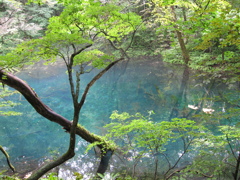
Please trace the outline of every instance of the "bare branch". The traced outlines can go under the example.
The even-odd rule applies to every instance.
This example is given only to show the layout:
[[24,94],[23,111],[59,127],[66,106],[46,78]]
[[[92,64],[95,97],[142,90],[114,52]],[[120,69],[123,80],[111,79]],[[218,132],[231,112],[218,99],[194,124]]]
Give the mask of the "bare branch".
[[14,166],[10,163],[10,158],[8,154],[3,148],[4,147],[0,146],[0,151],[2,151],[2,152],[5,156],[7,160],[8,165],[13,172],[15,171],[15,170]]
[[120,61],[125,60],[122,58],[119,59],[111,63],[104,69],[93,78],[87,85],[83,94],[80,102],[78,106],[81,108],[82,107],[84,103],[88,92],[90,88],[98,79],[102,77],[102,75],[106,72],[113,66]]
[[235,154],[229,139],[228,134],[226,134],[226,136],[227,142],[230,148],[232,154],[235,159],[237,160],[237,158]]

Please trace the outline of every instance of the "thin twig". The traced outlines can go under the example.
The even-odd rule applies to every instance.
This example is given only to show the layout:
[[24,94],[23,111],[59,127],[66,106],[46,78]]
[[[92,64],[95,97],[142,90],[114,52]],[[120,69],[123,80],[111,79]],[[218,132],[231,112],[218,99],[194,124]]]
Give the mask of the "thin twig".
[[15,170],[14,166],[10,163],[10,158],[8,154],[3,148],[4,147],[0,146],[0,149],[5,156],[7,160],[8,165],[13,172],[15,171]]

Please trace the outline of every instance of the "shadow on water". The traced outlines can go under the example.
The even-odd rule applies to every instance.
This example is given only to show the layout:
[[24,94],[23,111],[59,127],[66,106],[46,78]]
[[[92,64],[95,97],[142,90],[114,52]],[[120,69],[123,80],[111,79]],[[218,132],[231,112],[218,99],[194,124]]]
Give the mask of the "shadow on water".
[[[89,93],[84,106],[82,110],[79,122],[89,130],[100,135],[106,131],[101,127],[110,122],[109,117],[114,110],[121,112],[127,112],[131,114],[138,112],[146,115],[149,110],[154,110],[153,121],[159,122],[164,120],[167,121],[173,117],[183,117],[192,113],[192,109],[187,105],[197,106],[201,104],[202,107],[207,105],[209,109],[213,109],[220,112],[223,105],[221,101],[215,104],[208,99],[203,102],[198,101],[204,96],[214,96],[214,86],[209,89],[200,85],[203,81],[194,77],[194,74],[180,66],[175,66],[163,63],[159,57],[145,57],[147,60],[132,59],[127,66],[120,63],[115,66],[98,81],[94,85]],[[49,121],[37,114],[21,95],[14,95],[13,100],[23,104],[14,108],[14,110],[23,112],[22,116],[12,117],[2,117],[0,120],[1,127],[0,128],[0,144],[7,149],[19,174],[26,174],[34,169],[45,161],[53,159],[60,154],[65,151],[68,145],[68,134],[63,131],[60,126]],[[72,119],[73,110],[72,103],[66,71],[62,64],[56,64],[48,68],[39,64],[33,69],[27,69],[17,75],[26,81],[37,93],[40,98],[51,108],[58,113],[70,120]],[[76,171],[86,175],[89,172],[94,172],[96,168],[96,159],[94,150],[84,154],[87,144],[80,138],[78,138],[77,152],[74,158],[60,167],[56,169],[62,177],[71,177],[70,173]],[[83,88],[88,82],[99,70],[95,70],[90,73],[82,75],[81,82]],[[6,169],[4,158],[0,155],[0,160],[1,164],[0,169]],[[189,79],[182,79],[185,72],[189,73]],[[177,152],[176,147],[171,147],[170,150]],[[110,166],[110,169],[116,169],[116,167]],[[116,157],[111,161],[115,161]],[[176,113],[173,111],[177,109]]]

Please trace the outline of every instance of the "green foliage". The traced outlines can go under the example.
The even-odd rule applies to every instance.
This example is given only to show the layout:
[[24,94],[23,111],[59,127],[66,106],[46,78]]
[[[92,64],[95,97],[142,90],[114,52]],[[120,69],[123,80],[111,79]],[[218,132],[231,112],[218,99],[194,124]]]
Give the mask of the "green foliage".
[[[151,118],[153,112],[149,110],[149,115],[146,117],[138,113],[134,115],[131,115],[125,112],[120,114],[116,111],[111,114],[112,123],[106,125],[108,132],[106,136],[107,137],[116,141],[123,148],[122,153],[125,154],[135,151],[128,159],[135,159],[135,166],[140,162],[139,159],[156,157],[156,155],[165,154],[164,156],[169,164],[169,169],[165,169],[165,177],[173,175],[171,170],[178,164],[185,154],[190,153],[193,159],[191,159],[192,163],[184,167],[181,171],[181,178],[201,177],[206,176],[217,178],[216,177],[220,176],[227,178],[231,178],[231,173],[236,171],[234,166],[236,166],[239,147],[240,130],[235,124],[230,126],[228,125],[216,126],[213,132],[201,125],[191,120],[175,118],[171,121],[164,121],[157,123],[153,122]],[[181,140],[184,145],[183,148],[175,151],[183,153],[172,165],[169,160],[166,154],[167,154],[169,145],[178,147],[174,143],[180,142]],[[171,154],[171,158],[179,155],[175,154]],[[227,166],[229,163],[233,165],[232,167]],[[222,117],[222,119],[230,117]],[[225,116],[231,116],[230,114]]]
[[172,47],[174,48],[164,50],[162,53],[163,59],[166,63],[167,62],[174,64],[179,64],[183,65],[184,63],[184,61],[183,61],[181,52],[180,47]]
[[6,99],[8,98],[6,97],[13,95],[17,93],[16,91],[11,91],[7,89],[9,88],[5,87],[5,88],[0,87],[0,116],[14,116],[21,115],[22,113],[9,110],[15,106],[20,105],[19,103],[16,103]]
[[[193,146],[195,142],[195,139],[202,138],[206,136],[206,129],[200,125],[197,125],[194,121],[185,119],[180,119],[176,118],[171,121],[163,121],[158,123],[151,121],[151,116],[153,112],[149,110],[149,115],[146,117],[138,113],[131,115],[125,112],[120,114],[116,111],[109,117],[113,120],[111,123],[106,125],[107,131],[106,137],[117,141],[119,145],[123,147],[122,154],[129,154],[129,152],[135,152],[128,159],[133,159],[138,163],[140,158],[154,158],[157,163],[158,156],[165,153],[168,149],[168,144],[172,145],[177,142],[183,142],[184,146],[182,149],[182,155],[178,158],[180,159],[188,152],[191,150],[190,146]],[[179,161],[178,159],[175,163],[175,165],[170,163],[168,158],[165,154],[165,158],[170,167],[175,166]],[[170,156],[174,156],[173,154]]]
[[85,153],[86,153],[93,148],[100,145],[101,146],[103,146],[102,150],[101,148],[102,153],[106,153],[106,149],[110,149],[114,151],[117,147],[115,143],[112,141],[104,137],[102,137],[98,136],[99,140],[100,141],[96,141],[88,145],[85,151]]
[[[156,27],[148,27],[145,25],[146,27],[143,25],[136,33],[134,37],[132,47],[129,53],[132,57],[141,56],[151,56],[153,55],[162,53],[162,50],[159,49],[167,48],[168,46],[167,42],[167,38],[165,38],[161,33],[160,35],[156,34],[155,29],[156,31]],[[160,50],[160,52],[157,51]]]
[[46,178],[41,178],[41,180],[62,180],[60,179],[59,179],[56,173],[50,173],[46,175]]
[[59,11],[60,11],[60,6],[49,2],[41,6],[34,4],[29,5],[13,0],[9,1],[3,0],[2,3],[2,7],[4,8],[4,12],[1,12],[0,21],[0,27],[1,31],[0,35],[1,39],[0,45],[1,49],[1,55],[4,55],[14,49],[16,45],[30,39],[35,38],[42,36],[48,24],[48,19]]
[[127,13],[121,13],[121,7],[110,3],[105,4],[98,1],[87,1],[81,2],[75,2],[61,1],[65,7],[61,15],[50,18],[48,28],[44,37],[27,41],[21,44],[12,52],[1,58],[9,65],[14,63],[19,65],[44,59],[48,62],[55,61],[56,57],[61,57],[67,64],[70,58],[74,58],[74,65],[85,64],[101,68],[110,63],[113,59],[112,55],[109,55],[93,47],[93,49],[89,49],[90,46],[94,45],[94,41],[103,39],[117,42],[122,40],[125,36],[134,31],[141,22],[140,17],[131,12]]
[[76,180],[82,180],[83,179],[83,175],[77,172],[76,173],[75,171],[74,176],[76,176]]
[[[158,123],[152,122],[150,116],[154,113],[151,111],[149,111],[149,116],[145,117],[139,113],[134,115],[130,115],[125,112],[120,115],[116,110],[110,117],[113,121],[113,122],[105,126],[109,132],[106,137],[112,137],[119,138],[124,136],[130,133],[136,133],[139,135],[133,137],[134,144],[138,147],[144,147],[148,146],[150,149],[154,145],[158,145],[160,149],[165,145],[172,139],[177,139],[187,134],[197,136],[197,135],[201,136],[200,129],[204,129],[203,127],[196,125],[194,121],[185,119],[180,119],[176,118],[171,121],[163,121]],[[196,130],[196,135],[195,133]]]
[[[199,174],[203,176],[204,175],[211,177],[216,177],[214,178],[221,177],[227,179],[232,179],[232,174],[235,170],[237,162],[238,151],[240,147],[238,141],[240,137],[240,133],[239,128],[232,126],[219,126],[218,129],[220,133],[216,135],[212,134],[208,135],[207,139],[203,140],[204,139],[199,139],[198,146],[197,144],[196,148],[199,152],[197,156],[194,159],[193,163],[188,167],[184,170],[185,174],[182,176],[185,177],[190,174],[194,175]],[[186,172],[191,172],[187,174]],[[228,165],[231,164],[231,166]]]
[[15,176],[13,176],[3,175],[5,171],[1,171],[0,174],[0,179],[3,180],[21,180]]
[[[148,24],[155,24],[159,23],[160,25],[157,32],[162,34],[167,33],[168,38],[170,39],[172,48],[167,50],[162,53],[165,61],[177,64],[184,64],[181,53],[186,54],[177,43],[177,38],[175,34],[177,31],[181,34],[190,56],[190,60],[188,63],[189,67],[194,69],[212,73],[214,77],[229,78],[232,80],[236,81],[238,76],[240,64],[239,63],[239,42],[239,9],[232,7],[230,3],[224,0],[218,1],[210,1],[204,0],[194,1],[168,1],[154,0],[150,5],[152,8],[152,17],[154,17],[154,21],[149,21]],[[157,53],[163,51],[159,47],[155,52]]]
[[236,46],[239,50],[240,46],[240,41],[238,37],[239,35],[240,22],[239,17],[239,13],[237,9],[234,9],[229,8],[225,9],[219,9],[216,13],[213,18],[211,18],[208,22],[208,28],[204,29],[202,38],[202,42],[197,47],[197,48],[202,49],[206,49],[215,45],[216,45],[222,48],[224,47],[231,46]]
[[[106,54],[99,50],[95,49],[94,50],[86,51],[83,52],[75,57],[74,65],[77,65],[86,63],[94,67],[101,68],[106,67],[107,64],[115,59],[114,58],[114,57]],[[105,61],[108,60],[110,61]],[[111,61],[110,60],[111,58]]]

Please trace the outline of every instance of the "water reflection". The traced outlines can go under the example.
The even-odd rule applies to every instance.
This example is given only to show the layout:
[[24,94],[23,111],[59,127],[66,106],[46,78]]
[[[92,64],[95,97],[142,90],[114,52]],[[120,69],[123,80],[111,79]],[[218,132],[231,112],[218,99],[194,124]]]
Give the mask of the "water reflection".
[[[224,84],[204,85],[201,79],[196,78],[189,70],[183,67],[166,64],[157,57],[144,61],[133,60],[126,66],[120,63],[114,67],[101,78],[92,88],[89,93],[84,106],[82,110],[79,122],[92,132],[99,134],[104,134],[105,130],[101,127],[110,122],[109,117],[113,110],[118,110],[120,113],[125,111],[134,114],[138,112],[145,114],[150,110],[154,111],[153,121],[157,122],[170,119],[174,117],[184,117],[189,118],[193,115],[203,112],[210,114],[217,112],[225,112],[227,107],[224,101],[220,99],[213,103],[213,100],[219,90],[219,86],[221,85],[221,92],[225,89],[229,92]],[[68,134],[63,131],[60,126],[49,121],[38,115],[30,105],[19,95],[14,95],[13,100],[23,103],[14,110],[23,112],[23,116],[13,117],[2,117],[0,120],[0,136],[1,134],[0,144],[6,147],[13,160],[14,164],[19,172],[25,173],[42,164],[44,160],[50,160],[65,151],[68,144]],[[67,77],[64,66],[57,66],[53,69],[49,70],[39,65],[37,70],[29,69],[19,75],[22,79],[26,80],[44,102],[55,111],[70,120],[72,119],[73,110]],[[93,150],[86,154],[84,153],[87,143],[79,138],[78,141],[76,157],[57,169],[59,175],[65,179],[73,177],[71,172],[78,172],[84,174],[88,179],[88,173],[96,171],[97,161]],[[141,172],[139,168],[148,168],[154,166],[150,163],[143,160],[148,158],[146,157],[134,163],[130,156],[124,159],[115,155],[111,161],[117,162],[118,166],[110,166],[111,171],[128,168],[131,172],[134,167],[139,169],[135,171]],[[99,70],[95,70],[88,74],[84,74],[81,81],[83,88],[88,82]],[[180,144],[173,144],[169,149],[169,154],[174,153],[180,155],[182,153],[179,149]],[[192,156],[190,154],[182,163],[187,163]],[[4,159],[0,155],[0,162],[4,165]],[[187,73],[189,77],[182,79]],[[142,164],[136,167],[136,163]],[[2,170],[7,166],[1,166]]]

